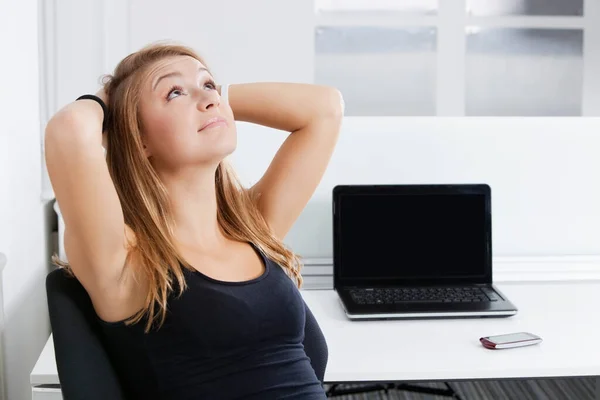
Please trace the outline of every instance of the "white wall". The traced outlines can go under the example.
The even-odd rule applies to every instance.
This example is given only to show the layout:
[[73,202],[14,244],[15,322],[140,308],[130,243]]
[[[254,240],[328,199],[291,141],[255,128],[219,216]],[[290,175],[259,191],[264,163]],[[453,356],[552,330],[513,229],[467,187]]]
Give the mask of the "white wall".
[[30,399],[29,374],[49,334],[49,327],[44,280],[48,270],[48,255],[46,235],[48,208],[40,199],[42,187],[41,178],[42,170],[40,140],[38,56],[38,0],[0,1],[0,35],[3,39],[3,57],[0,66],[2,81],[0,92],[0,251],[7,255],[7,264],[3,272],[4,322],[2,329],[2,338],[5,373],[3,377],[7,400]]
[[[488,183],[492,187],[493,231],[494,252],[496,256],[599,255],[600,251],[600,182],[598,175],[600,164],[597,150],[600,146],[600,118],[437,118],[415,117],[374,118],[345,117],[340,140],[327,171],[317,191],[285,240],[298,252],[307,258],[332,257],[331,189],[337,184],[386,183]],[[241,122],[238,126],[238,149],[231,158],[245,184],[252,184],[262,175],[274,153],[285,137],[284,133]]]
[[275,80],[309,82],[313,79],[314,40],[313,23],[314,8],[312,1],[306,0],[285,1],[259,0],[247,1],[243,0],[200,2],[193,0],[180,0],[170,1],[168,9],[162,0],[129,0],[132,5],[130,15],[131,48],[134,50],[151,41],[162,39],[172,39],[184,41],[199,50],[220,79],[224,79],[230,82],[242,82],[250,80]]
[[313,10],[311,1],[289,1],[283,2],[267,0],[212,2],[199,2],[192,0],[173,0],[167,8],[163,0],[61,0],[60,2],[44,4],[46,26],[44,39],[48,52],[48,83],[51,114],[84,92],[97,89],[100,75],[111,72],[123,57],[151,42],[162,40],[174,40],[193,47],[204,57],[218,79],[232,83],[253,80],[274,80],[308,82],[313,80],[313,25],[311,21]]
[[[600,144],[597,134],[600,127],[596,119],[510,118],[505,119],[385,118],[346,118],[339,146],[321,186],[287,239],[298,252],[308,257],[330,257],[331,253],[329,192],[334,183],[407,182],[461,182],[482,181],[492,185],[494,192],[494,246],[497,255],[542,256],[587,254],[600,254],[600,217],[596,208],[600,195],[595,174],[600,170],[600,158],[595,157],[594,149]],[[107,71],[123,56],[154,40],[173,39],[191,45],[204,55],[219,80],[230,82],[273,80],[311,82],[314,72],[314,15],[312,2],[303,0],[280,2],[265,0],[248,2],[242,0],[200,3],[191,0],[171,2],[168,8],[158,0],[105,1],[98,14],[92,13],[99,8],[90,0],[81,1],[69,0],[58,4],[56,33],[55,40],[60,46],[60,63],[66,67],[56,70],[57,107],[72,99],[95,84],[99,74]],[[240,146],[233,158],[240,174],[249,182],[258,177],[283,139],[283,134],[240,124]],[[92,44],[84,48],[85,59],[81,59],[79,50],[83,42]],[[88,25],[95,29],[80,29],[73,35],[74,28]],[[98,61],[107,69],[98,71]]]

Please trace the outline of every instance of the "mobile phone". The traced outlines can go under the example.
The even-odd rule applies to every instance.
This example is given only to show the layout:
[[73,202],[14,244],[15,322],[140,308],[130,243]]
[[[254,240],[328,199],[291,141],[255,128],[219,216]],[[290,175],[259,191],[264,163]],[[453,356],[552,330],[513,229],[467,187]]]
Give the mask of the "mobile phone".
[[527,346],[540,343],[543,340],[538,336],[528,332],[518,332],[516,333],[504,334],[500,335],[481,337],[480,341],[485,348],[492,349],[504,349]]

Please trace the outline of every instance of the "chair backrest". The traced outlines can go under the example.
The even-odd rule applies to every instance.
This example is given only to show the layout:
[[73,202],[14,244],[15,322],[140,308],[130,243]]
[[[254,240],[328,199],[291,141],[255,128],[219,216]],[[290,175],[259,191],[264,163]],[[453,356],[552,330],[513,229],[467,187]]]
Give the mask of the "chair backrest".
[[47,275],[46,282],[47,296],[50,320],[53,336],[58,375],[64,400],[76,399],[101,400],[109,399],[114,400],[125,399],[118,377],[104,348],[99,324],[91,300],[83,287],[77,279],[68,276],[64,270],[58,268]]

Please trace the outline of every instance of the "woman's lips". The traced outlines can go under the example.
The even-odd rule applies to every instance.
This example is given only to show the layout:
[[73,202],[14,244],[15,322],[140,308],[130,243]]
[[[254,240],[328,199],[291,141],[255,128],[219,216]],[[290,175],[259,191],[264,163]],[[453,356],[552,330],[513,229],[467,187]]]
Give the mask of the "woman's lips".
[[227,126],[227,122],[224,118],[220,117],[215,117],[206,121],[202,127],[198,130],[198,132],[215,127],[220,126]]

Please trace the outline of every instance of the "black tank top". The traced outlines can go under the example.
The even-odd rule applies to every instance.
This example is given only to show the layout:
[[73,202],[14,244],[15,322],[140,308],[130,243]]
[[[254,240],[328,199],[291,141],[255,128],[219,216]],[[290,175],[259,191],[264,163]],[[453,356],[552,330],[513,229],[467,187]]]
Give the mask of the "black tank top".
[[110,323],[101,321],[106,347],[128,397],[132,399],[277,399],[284,398],[307,399],[326,399],[322,383],[328,356],[327,346],[322,333],[312,314],[304,302],[298,289],[282,268],[266,257],[258,248],[254,247],[264,261],[265,271],[260,277],[245,282],[224,282],[213,279],[199,272],[183,269],[188,288],[179,299],[172,295],[169,299],[166,320],[161,328],[144,333],[144,321],[127,327],[123,322]]

